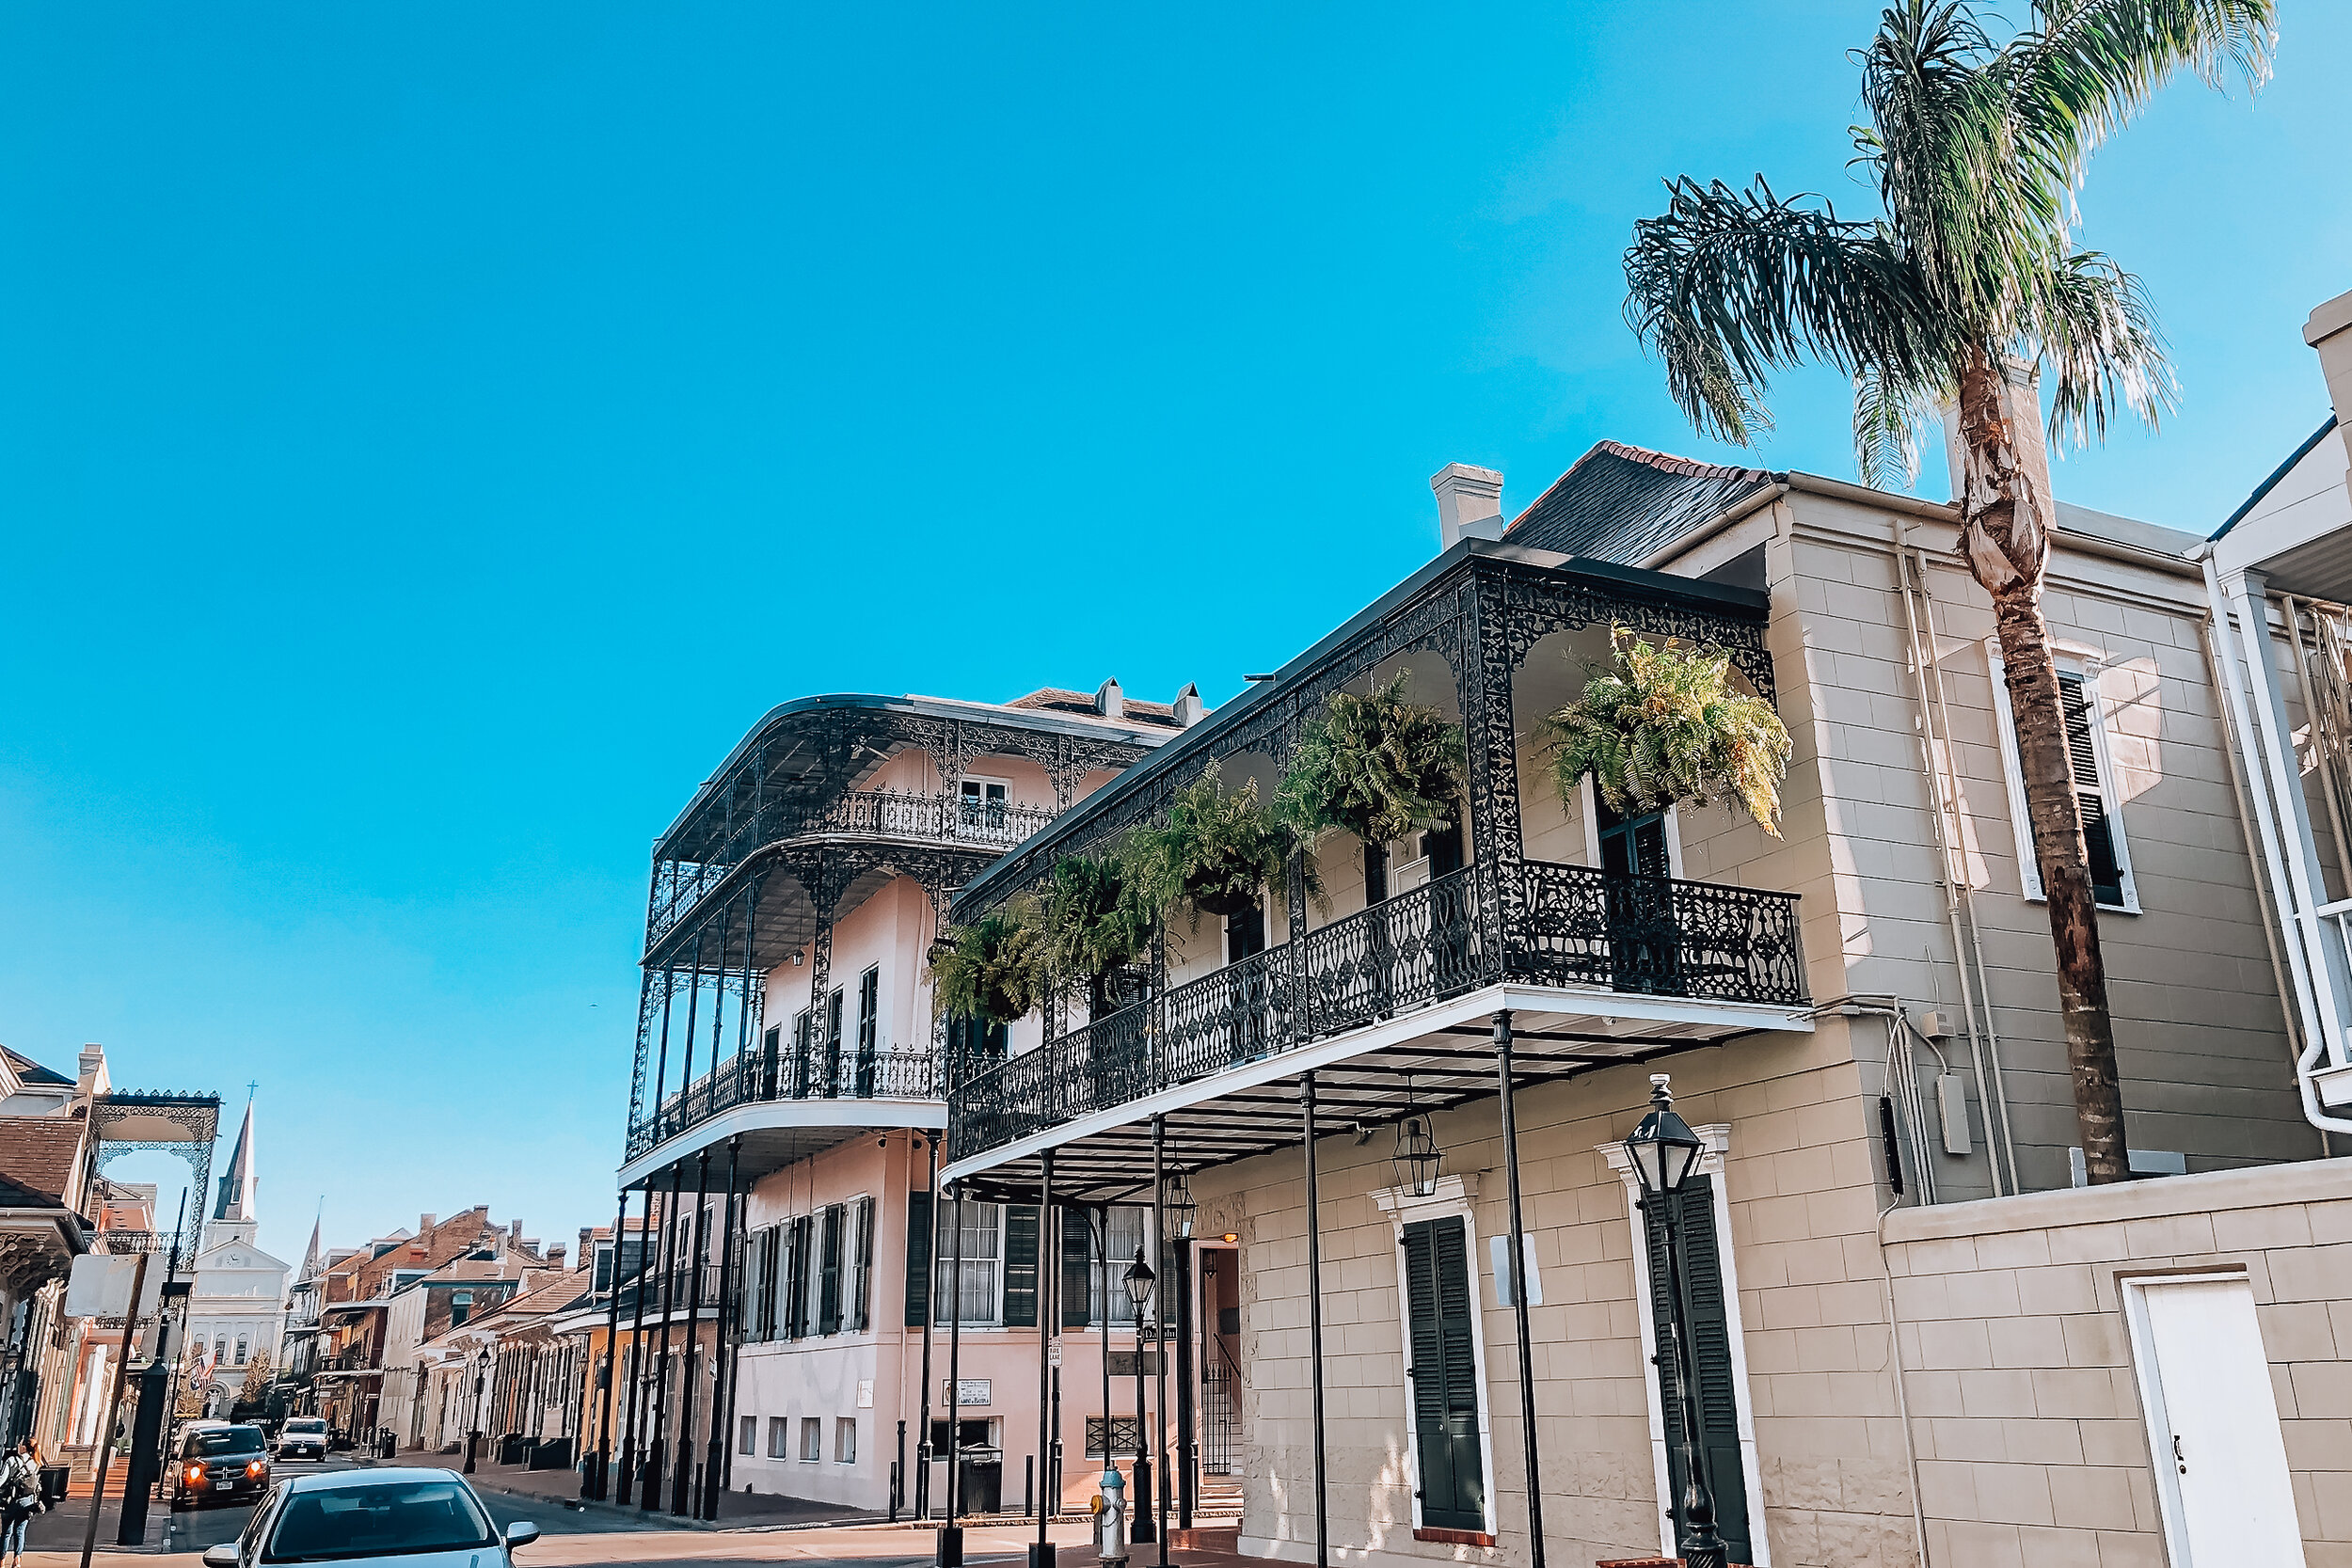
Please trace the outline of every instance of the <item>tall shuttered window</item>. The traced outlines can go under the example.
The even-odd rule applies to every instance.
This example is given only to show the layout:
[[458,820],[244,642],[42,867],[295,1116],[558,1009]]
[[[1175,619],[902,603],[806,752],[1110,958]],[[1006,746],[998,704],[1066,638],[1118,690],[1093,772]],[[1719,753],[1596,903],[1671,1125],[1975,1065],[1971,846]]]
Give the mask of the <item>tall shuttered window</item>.
[[1486,1528],[1485,1486],[1479,1428],[1480,1396],[1476,1373],[1476,1317],[1464,1220],[1455,1216],[1405,1225],[1402,1251],[1410,1364],[1408,1370],[1423,1528],[1484,1532]]
[[932,1195],[928,1192],[909,1193],[906,1258],[904,1326],[920,1327],[926,1323],[930,1300],[930,1267],[932,1235]]
[[869,1196],[860,1196],[850,1205],[852,1240],[850,1260],[849,1304],[846,1326],[853,1331],[863,1331],[871,1327],[871,1285],[874,1234],[874,1200]]
[[[2082,821],[2088,863],[2097,902],[2102,908],[2137,913],[2140,908],[2133,877],[2096,668],[2072,669],[2060,666],[2058,677],[2069,769]],[[2024,896],[2038,901],[2044,895],[2026,810],[2022,764],[2003,664],[1996,641],[1986,642]]]
[[[1694,1177],[1678,1196],[1676,1224],[1682,1248],[1682,1274],[1688,1308],[1682,1320],[1689,1335],[1688,1352],[1694,1368],[1703,1452],[1718,1528],[1728,1544],[1731,1562],[1751,1561],[1752,1546],[1739,1433],[1738,1386],[1732,1357],[1714,1213],[1712,1178]],[[1679,1507],[1687,1474],[1681,1441],[1682,1394],[1666,1326],[1673,1322],[1666,1252],[1667,1229],[1654,1210],[1644,1212],[1653,1321],[1658,1338],[1655,1363],[1668,1440],[1670,1492],[1678,1545],[1688,1547],[1688,1531]]]
[[1002,1241],[1002,1206],[967,1200],[962,1205],[962,1234],[961,1245],[961,1286],[959,1293],[955,1285],[958,1254],[956,1229],[958,1206],[951,1202],[941,1205],[935,1243],[941,1296],[939,1323],[946,1324],[948,1300],[959,1300],[961,1321],[966,1326],[993,1325],[999,1322],[1000,1249]]
[[1039,1212],[1037,1205],[1008,1205],[1004,1212],[1004,1271],[1002,1320],[1007,1327],[1035,1327],[1038,1322],[1039,1267]]
[[846,1208],[836,1204],[822,1211],[818,1255],[817,1331],[820,1336],[838,1333],[842,1325],[843,1275]]
[[792,1338],[806,1337],[810,1331],[814,1229],[811,1216],[803,1215],[787,1223],[787,1248],[784,1309],[786,1337]]

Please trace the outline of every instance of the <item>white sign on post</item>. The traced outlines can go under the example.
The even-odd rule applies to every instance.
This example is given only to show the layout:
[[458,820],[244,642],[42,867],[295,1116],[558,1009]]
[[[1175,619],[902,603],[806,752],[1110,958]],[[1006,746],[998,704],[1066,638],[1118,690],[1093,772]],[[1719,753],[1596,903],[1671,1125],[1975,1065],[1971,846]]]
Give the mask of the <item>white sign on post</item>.
[[[1489,1237],[1490,1260],[1494,1277],[1498,1307],[1515,1306],[1508,1234],[1497,1234]],[[1528,1305],[1543,1306],[1543,1293],[1534,1253],[1534,1238],[1531,1235],[1522,1235],[1524,1272],[1528,1284]]]
[[[107,1317],[121,1318],[129,1316],[130,1297],[139,1259],[135,1255],[125,1257],[87,1254],[72,1259],[63,1313],[70,1318]],[[147,1272],[138,1315],[145,1318],[157,1312],[167,1270],[151,1266]]]

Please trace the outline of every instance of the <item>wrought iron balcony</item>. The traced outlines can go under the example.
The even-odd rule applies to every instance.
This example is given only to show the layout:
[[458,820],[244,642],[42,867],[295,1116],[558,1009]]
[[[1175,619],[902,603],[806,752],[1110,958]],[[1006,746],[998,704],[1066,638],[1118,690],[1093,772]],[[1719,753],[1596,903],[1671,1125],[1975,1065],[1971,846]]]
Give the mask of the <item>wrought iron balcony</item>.
[[832,838],[916,842],[999,853],[1016,847],[1054,820],[1053,810],[1001,801],[977,803],[955,796],[889,791],[848,792],[815,809],[780,802],[751,814],[729,832],[716,853],[699,862],[671,862],[655,879],[648,914],[648,941],[667,931],[739,862],[766,845],[798,839]]
[[931,1051],[859,1050],[853,1045],[830,1047],[819,1043],[803,1050],[741,1053],[722,1063],[719,1069],[664,1099],[660,1115],[630,1126],[626,1157],[633,1160],[656,1146],[741,1104],[760,1102],[795,1101],[935,1100],[940,1096],[935,1058]]
[[947,1141],[950,1161],[965,1159],[1093,1113],[1499,983],[1611,990],[1737,1003],[1801,1006],[1807,1001],[1794,894],[1614,873],[1579,865],[1528,861],[1518,865],[1518,896],[1489,910],[1479,866],[1469,867],[1089,1023],[980,1073],[955,1090]]
[[[131,1256],[141,1254],[167,1255],[180,1239],[176,1233],[135,1229],[110,1228],[95,1232],[92,1237],[93,1250],[115,1256]],[[192,1257],[192,1253],[183,1247],[183,1258]]]

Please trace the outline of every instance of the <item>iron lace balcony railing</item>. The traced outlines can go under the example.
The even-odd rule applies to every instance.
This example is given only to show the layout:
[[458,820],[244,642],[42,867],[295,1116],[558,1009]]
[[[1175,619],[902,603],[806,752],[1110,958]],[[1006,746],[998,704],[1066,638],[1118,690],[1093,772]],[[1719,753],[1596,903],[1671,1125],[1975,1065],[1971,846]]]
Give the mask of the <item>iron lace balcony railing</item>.
[[728,834],[717,852],[699,862],[675,862],[657,882],[649,910],[648,940],[666,932],[737,864],[765,845],[798,838],[831,836],[915,841],[1001,852],[1014,847],[1053,821],[1052,810],[1003,801],[971,801],[956,796],[888,791],[849,792],[815,809],[780,803],[753,814]]
[[745,1103],[808,1101],[930,1100],[939,1097],[938,1074],[932,1051],[866,1050],[819,1042],[803,1049],[740,1053],[663,1101],[658,1116],[645,1117],[629,1129],[627,1156],[632,1160],[660,1143]]
[[1502,928],[1500,951],[1482,914],[1478,867],[1468,867],[1307,933],[1299,943],[1271,948],[1091,1022],[980,1073],[958,1088],[948,1139],[950,1159],[962,1159],[1157,1091],[1342,1034],[1502,980],[1768,1005],[1802,1006],[1807,999],[1793,894],[1630,875],[1575,865],[1531,862],[1524,866],[1522,911]]

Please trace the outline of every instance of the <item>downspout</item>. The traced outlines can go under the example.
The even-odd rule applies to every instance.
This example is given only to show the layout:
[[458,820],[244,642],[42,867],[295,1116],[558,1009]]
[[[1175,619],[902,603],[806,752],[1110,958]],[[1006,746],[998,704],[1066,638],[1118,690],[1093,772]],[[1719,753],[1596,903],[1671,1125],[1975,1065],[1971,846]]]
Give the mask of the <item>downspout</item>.
[[1921,1568],[1929,1568],[1930,1559],[1925,1529],[1918,1456],[1907,1402],[1906,1376],[1900,1346],[1900,1330],[1883,1223],[1896,1206],[1891,1204],[1878,1213],[1875,1227],[1885,1291],[1889,1331],[1889,1363],[1893,1369],[1899,1421],[1903,1435],[1915,1545]]
[[1944,705],[1941,738],[1935,714],[1943,695],[1940,667],[1933,658],[1931,621],[1923,644],[1917,598],[1925,583],[1915,584],[1908,522],[1899,513],[1892,521],[1899,592],[1903,600],[1908,645],[1918,685],[1923,763],[1933,800],[1934,834],[1942,871],[1947,924],[1957,968],[1976,1086],[1986,1122],[1987,1156],[1994,1196],[2003,1196],[2002,1152],[2006,1150],[2010,1166],[2007,1193],[2016,1192],[2013,1146],[2009,1143],[2006,1101],[2000,1101],[1996,1121],[1997,1056],[1991,1075],[1986,1069],[1991,1028],[1988,992],[1984,1034],[1978,1027],[1978,985],[1971,980],[1971,959],[1976,965],[1978,982],[1982,980],[1982,957],[1976,938],[1972,901],[1963,912],[1967,880],[1965,860],[1956,857],[1947,812],[1959,808],[1958,780],[1949,773],[1949,713]]
[[[2328,747],[2322,739],[2317,706],[2309,674],[2309,663],[2301,640],[2301,607],[2294,594],[2281,595],[2287,631],[2294,653],[2297,689],[2312,736],[2312,753],[2321,772],[2323,799],[2328,811],[2339,872],[2347,890],[2352,890],[2352,845],[2346,845],[2346,826],[2340,801],[2340,784]],[[2313,611],[2314,651],[2328,637],[2316,608]]]

